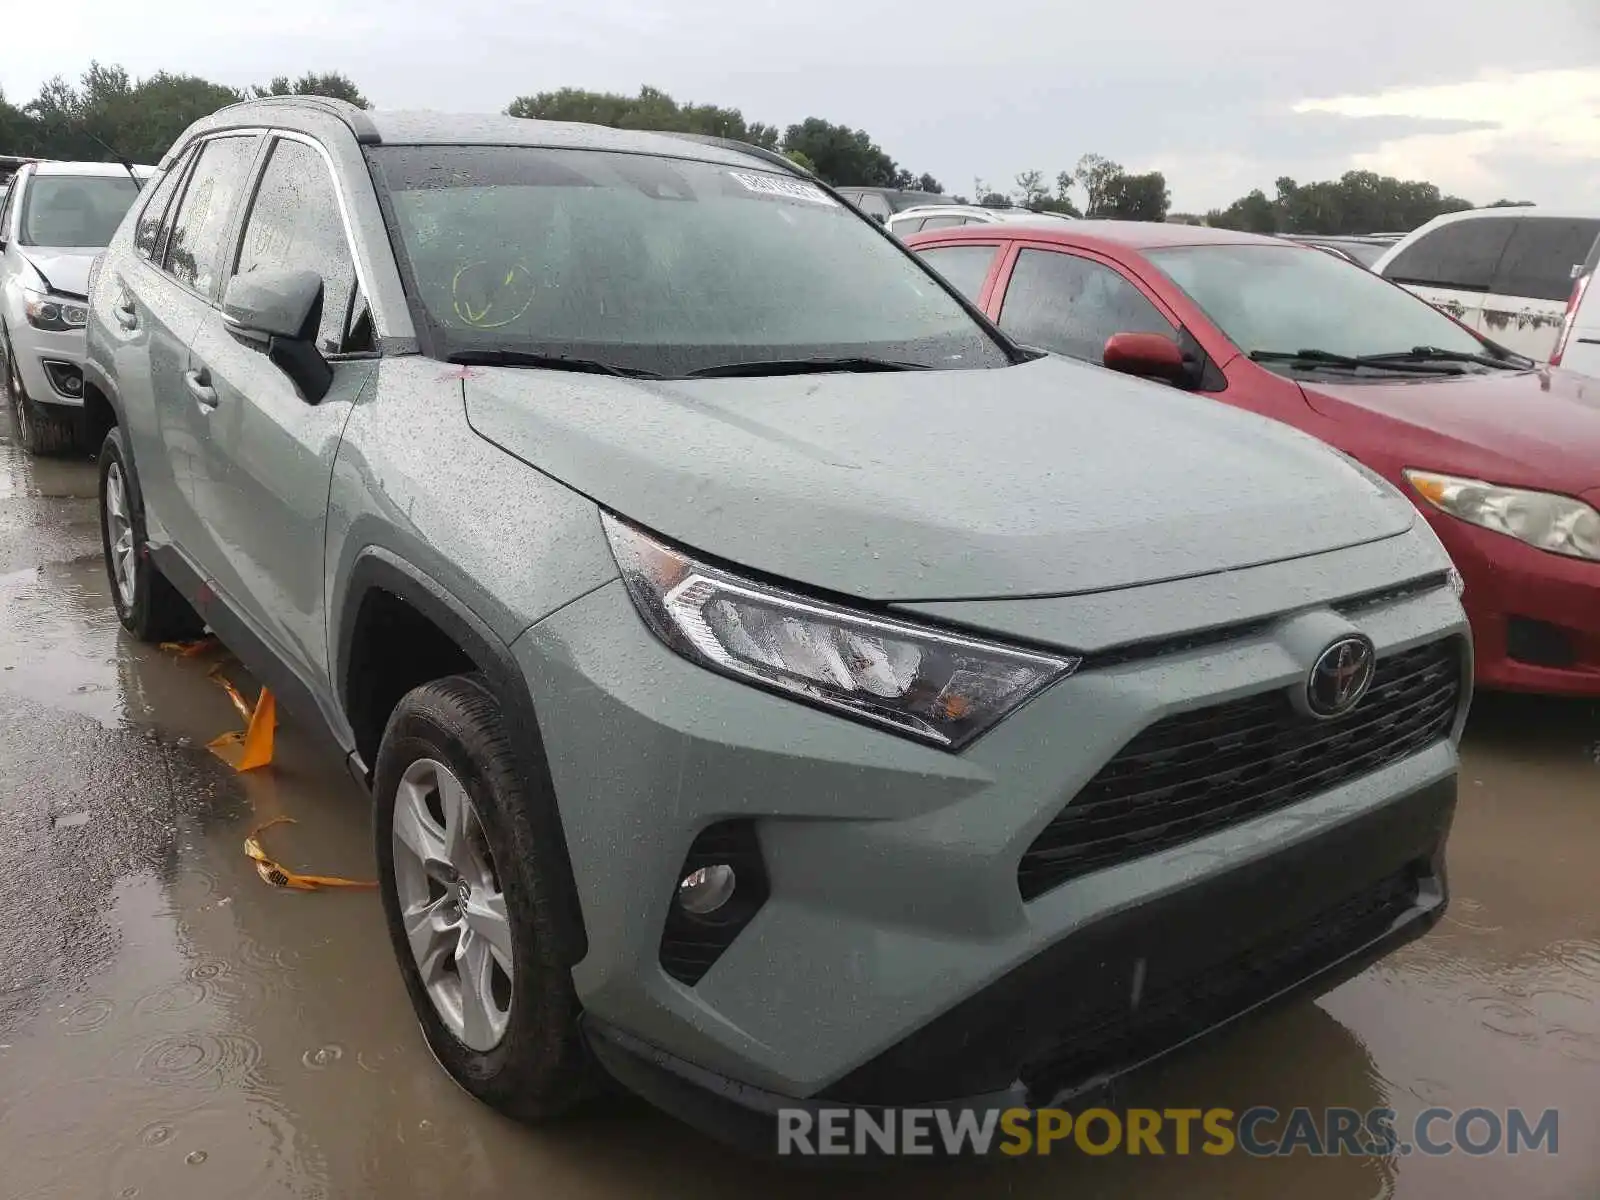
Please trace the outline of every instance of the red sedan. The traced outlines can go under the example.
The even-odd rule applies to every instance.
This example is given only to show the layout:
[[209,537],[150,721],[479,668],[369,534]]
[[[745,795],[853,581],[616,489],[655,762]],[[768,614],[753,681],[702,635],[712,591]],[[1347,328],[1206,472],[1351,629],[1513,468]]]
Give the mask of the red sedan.
[[1156,379],[1292,424],[1358,459],[1409,495],[1434,527],[1465,580],[1464,600],[1474,633],[1480,687],[1577,695],[1600,694],[1600,379],[1545,368],[1492,344],[1399,287],[1321,250],[1261,236],[1183,225],[1082,221],[950,228],[914,236],[906,241],[1020,343]]

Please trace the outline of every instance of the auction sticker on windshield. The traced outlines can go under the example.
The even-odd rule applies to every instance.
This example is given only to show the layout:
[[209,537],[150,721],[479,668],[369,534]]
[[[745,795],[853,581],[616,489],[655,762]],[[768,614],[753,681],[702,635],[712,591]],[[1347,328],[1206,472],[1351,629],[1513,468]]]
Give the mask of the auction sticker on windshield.
[[802,200],[831,205],[837,203],[817,186],[803,181],[735,171],[729,171],[729,175],[747,190],[755,193],[783,198]]

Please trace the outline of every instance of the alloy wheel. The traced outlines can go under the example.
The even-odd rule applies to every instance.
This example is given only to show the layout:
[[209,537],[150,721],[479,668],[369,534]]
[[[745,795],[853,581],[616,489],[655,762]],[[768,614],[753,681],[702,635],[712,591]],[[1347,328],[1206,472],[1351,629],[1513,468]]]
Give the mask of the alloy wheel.
[[113,462],[107,467],[104,502],[106,525],[107,552],[121,602],[125,610],[132,610],[136,596],[136,548],[128,497],[119,463]]
[[514,973],[511,927],[500,879],[477,811],[463,784],[444,764],[432,759],[419,759],[409,764],[396,789],[391,849],[397,898],[406,934],[423,986],[443,1023],[466,1046],[482,1053],[493,1049],[504,1037],[510,1018]]

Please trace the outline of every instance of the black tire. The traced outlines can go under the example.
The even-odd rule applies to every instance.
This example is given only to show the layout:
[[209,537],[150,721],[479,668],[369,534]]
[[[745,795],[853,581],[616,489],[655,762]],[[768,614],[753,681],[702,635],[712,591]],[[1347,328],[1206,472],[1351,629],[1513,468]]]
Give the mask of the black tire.
[[76,410],[59,410],[54,406],[38,404],[27,395],[9,338],[4,335],[5,369],[3,379],[7,402],[16,428],[18,444],[27,453],[37,456],[64,456],[81,450],[80,419]]
[[[556,803],[547,786],[520,777],[497,700],[478,674],[442,678],[418,687],[403,697],[389,719],[376,761],[374,832],[381,896],[397,962],[427,1043],[441,1066],[469,1093],[513,1119],[537,1123],[563,1114],[601,1091],[602,1076],[587,1051],[578,1027],[579,1008],[568,967],[555,956],[553,896],[570,883],[565,859],[535,837],[531,806]],[[493,1049],[481,1052],[466,1045],[443,1022],[423,983],[402,922],[392,843],[397,791],[408,766],[427,758],[446,766],[463,785],[482,827],[510,919],[514,979],[505,1034]]]
[[[131,486],[126,450],[120,427],[114,427],[106,436],[100,450],[98,472],[98,496],[103,555],[111,597],[120,622],[132,634],[144,642],[180,641],[201,636],[205,623],[148,557],[143,512]],[[131,603],[125,599],[113,564],[111,519],[107,503],[107,481],[114,468],[124,482],[124,495],[133,537],[133,595]]]

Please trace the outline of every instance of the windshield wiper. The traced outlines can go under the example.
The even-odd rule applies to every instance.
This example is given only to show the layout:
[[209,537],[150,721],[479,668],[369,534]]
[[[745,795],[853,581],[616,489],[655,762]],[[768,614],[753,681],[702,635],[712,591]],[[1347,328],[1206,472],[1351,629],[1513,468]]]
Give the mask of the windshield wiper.
[[1294,351],[1255,350],[1247,356],[1255,362],[1301,362],[1313,365],[1349,368],[1379,368],[1399,372],[1425,374],[1462,374],[1462,369],[1458,367],[1383,356],[1349,356],[1318,349],[1302,349]]
[[446,357],[446,361],[453,364],[538,368],[609,375],[619,377],[660,379],[664,377],[660,373],[644,369],[621,366],[600,360],[502,349],[457,350]]
[[1528,370],[1535,366],[1534,361],[1523,356],[1509,353],[1503,358],[1485,354],[1449,350],[1430,346],[1418,346],[1406,351],[1363,356],[1369,360],[1384,362],[1407,362],[1432,361],[1470,363],[1501,369]]
[[829,372],[879,372],[921,370],[928,369],[922,364],[867,357],[837,357],[833,358],[813,358],[758,360],[721,364],[688,372],[687,378],[731,377],[736,376],[771,376]]

